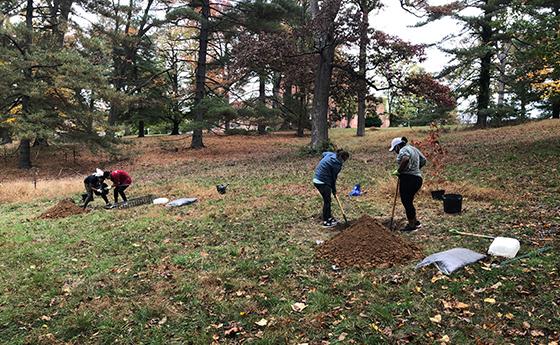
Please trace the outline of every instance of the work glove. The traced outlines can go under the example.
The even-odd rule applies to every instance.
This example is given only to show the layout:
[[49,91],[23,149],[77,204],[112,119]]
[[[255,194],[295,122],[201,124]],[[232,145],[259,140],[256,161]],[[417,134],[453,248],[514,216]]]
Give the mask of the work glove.
[[400,174],[398,170],[399,169],[395,169],[391,174],[391,175],[396,176],[398,177]]

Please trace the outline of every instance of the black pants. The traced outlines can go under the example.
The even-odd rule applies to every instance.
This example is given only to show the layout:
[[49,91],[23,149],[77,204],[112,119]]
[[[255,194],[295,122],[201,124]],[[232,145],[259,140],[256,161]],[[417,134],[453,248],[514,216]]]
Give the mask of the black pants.
[[332,202],[331,195],[332,191],[331,187],[325,184],[318,184],[314,183],[314,186],[317,188],[321,195],[323,199],[323,206],[322,215],[323,221],[327,221],[328,220],[332,217],[331,210],[331,200]]
[[104,183],[101,187],[102,192],[101,193],[93,189],[90,185],[86,184],[85,185],[86,192],[83,198],[84,203],[83,207],[85,208],[89,203],[90,202],[94,200],[94,194],[102,197],[106,204],[109,204],[109,201],[107,197],[108,192],[106,188],[107,187],[109,187],[105,184]]
[[416,219],[416,210],[413,203],[416,193],[421,189],[423,181],[421,177],[413,175],[403,174],[399,175],[400,185],[400,195],[401,201],[405,209],[408,221]]
[[119,193],[124,202],[128,201],[124,192],[129,185],[121,185],[114,188],[114,202],[117,203],[118,201],[118,197]]

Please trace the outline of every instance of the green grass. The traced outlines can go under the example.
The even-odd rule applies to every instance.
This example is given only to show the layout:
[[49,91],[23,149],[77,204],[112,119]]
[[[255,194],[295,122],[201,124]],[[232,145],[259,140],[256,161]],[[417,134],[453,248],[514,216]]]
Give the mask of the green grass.
[[[485,131],[449,131],[443,138],[451,153],[446,169],[447,179],[522,197],[496,200],[489,197],[466,199],[462,216],[444,216],[440,205],[423,194],[417,202],[425,228],[409,237],[423,248],[425,254],[460,246],[485,253],[489,240],[451,235],[449,229],[518,237],[522,242],[521,255],[546,244],[554,244],[555,250],[500,268],[477,263],[439,281],[434,266],[416,271],[413,263],[385,269],[332,271],[329,263],[314,258],[315,240],[329,237],[316,224],[321,200],[309,182],[318,157],[301,157],[297,142],[273,159],[251,157],[243,164],[229,165],[205,160],[187,176],[164,171],[175,179],[145,181],[141,190],[130,189],[130,194],[157,191],[168,183],[191,183],[201,190],[213,190],[215,184],[224,181],[231,183],[227,195],[207,197],[197,204],[178,209],[164,209],[149,205],[125,210],[97,210],[89,214],[58,220],[36,220],[37,215],[53,203],[0,204],[0,343],[13,344],[55,343],[96,344],[209,344],[216,338],[219,343],[290,344],[327,342],[369,344],[396,343],[432,343],[446,335],[455,344],[496,343],[541,343],[558,339],[560,326],[558,291],[560,284],[557,243],[542,237],[543,230],[558,229],[559,180],[552,175],[549,168],[560,164],[560,126],[548,121],[542,128],[517,127]],[[424,136],[422,130],[369,131],[366,138],[357,138],[349,130],[336,130],[331,133],[333,140],[351,151],[352,157],[341,175],[338,187],[342,195],[358,182],[369,192],[359,199],[342,198],[351,219],[363,214],[387,217],[391,209],[393,182],[388,175],[395,158],[386,151],[387,139],[395,135]],[[460,302],[470,305],[465,309],[444,308],[444,303]],[[294,312],[290,306],[298,301],[308,305],[302,312]],[[254,324],[262,318],[269,320],[266,328]],[[439,324],[429,320],[438,313],[443,318]],[[499,142],[485,140],[499,133]],[[235,325],[241,331],[224,334]],[[495,298],[495,304],[485,303],[484,298]],[[526,137],[525,131],[539,131]],[[398,217],[404,217],[399,204]]]

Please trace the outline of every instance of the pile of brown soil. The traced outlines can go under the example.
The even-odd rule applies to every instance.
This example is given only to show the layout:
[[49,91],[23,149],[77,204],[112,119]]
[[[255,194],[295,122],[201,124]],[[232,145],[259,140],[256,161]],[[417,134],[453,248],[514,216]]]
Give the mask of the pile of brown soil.
[[69,199],[62,199],[59,203],[45,211],[45,212],[38,217],[41,219],[53,219],[64,218],[73,215],[87,213],[88,211],[82,208],[75,204],[73,200]]
[[422,253],[420,249],[414,245],[410,243],[404,238],[391,232],[378,221],[367,215],[364,215],[357,220],[347,229],[333,237],[318,248],[317,253],[318,257],[323,258],[342,268],[349,267],[372,268],[382,268],[391,266],[395,264],[399,264],[422,258]]

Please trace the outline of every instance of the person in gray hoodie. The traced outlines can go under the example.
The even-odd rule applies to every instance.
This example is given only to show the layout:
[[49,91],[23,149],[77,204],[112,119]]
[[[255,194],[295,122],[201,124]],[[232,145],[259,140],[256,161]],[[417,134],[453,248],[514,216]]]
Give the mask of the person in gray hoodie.
[[397,156],[397,163],[398,167],[393,174],[399,177],[400,195],[401,201],[405,209],[408,223],[401,231],[406,232],[412,232],[417,230],[422,226],[420,222],[417,218],[417,213],[414,204],[415,195],[420,191],[423,181],[421,170],[426,164],[427,160],[420,150],[409,144],[407,137],[398,137],[393,139],[391,143],[390,152],[394,152]]
[[335,152],[325,152],[322,154],[322,158],[315,169],[313,181],[314,186],[317,188],[323,199],[322,221],[323,220],[322,226],[326,228],[336,226],[338,222],[335,218],[332,217],[331,208],[331,193],[336,196],[336,183],[337,177],[342,168],[345,161],[349,159],[349,153],[344,150],[340,149]]

